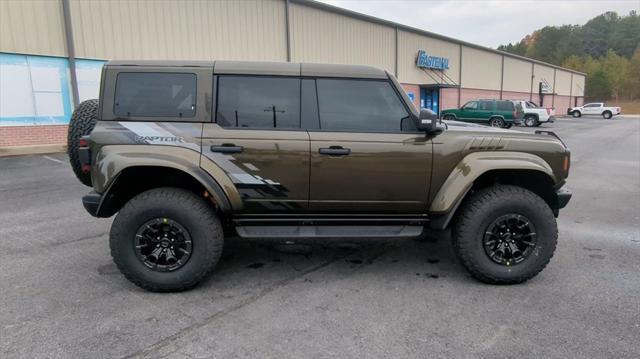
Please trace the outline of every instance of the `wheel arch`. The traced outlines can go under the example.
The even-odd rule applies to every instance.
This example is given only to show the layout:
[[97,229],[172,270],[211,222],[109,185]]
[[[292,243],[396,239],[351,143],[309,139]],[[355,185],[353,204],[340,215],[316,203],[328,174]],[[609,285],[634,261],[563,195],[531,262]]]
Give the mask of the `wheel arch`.
[[494,184],[512,184],[528,189],[542,197],[556,214],[558,206],[555,190],[557,182],[549,165],[540,157],[532,154],[516,152],[477,152],[466,156],[453,170],[438,191],[431,202],[429,212],[432,216],[431,227],[435,229],[446,229],[459,207],[473,192]]
[[108,217],[114,214],[132,197],[142,192],[153,188],[170,186],[190,190],[198,195],[210,197],[212,203],[219,211],[226,212],[232,210],[232,199],[228,189],[231,182],[221,170],[223,177],[218,178],[218,173],[207,172],[200,167],[200,153],[186,148],[164,146],[160,149],[156,146],[106,146],[101,149],[96,157],[96,165],[92,166],[92,175],[95,190],[103,195],[97,213],[97,217]]

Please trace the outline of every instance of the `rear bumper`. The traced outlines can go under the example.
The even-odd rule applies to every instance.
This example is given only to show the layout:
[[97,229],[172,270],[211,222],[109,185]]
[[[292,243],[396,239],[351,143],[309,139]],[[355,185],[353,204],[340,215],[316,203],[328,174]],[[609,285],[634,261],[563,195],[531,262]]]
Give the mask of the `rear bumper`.
[[572,192],[566,189],[560,189],[556,191],[558,209],[562,209],[562,208],[566,207],[572,196]]
[[550,115],[546,122],[551,123],[555,122],[556,118],[556,117],[552,115],[551,117]]

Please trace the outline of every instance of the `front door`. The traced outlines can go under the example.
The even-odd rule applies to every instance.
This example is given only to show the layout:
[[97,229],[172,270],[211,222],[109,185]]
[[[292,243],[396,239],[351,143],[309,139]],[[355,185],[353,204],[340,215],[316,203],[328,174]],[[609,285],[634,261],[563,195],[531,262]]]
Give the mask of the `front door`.
[[202,155],[212,161],[226,173],[239,193],[244,206],[243,213],[278,212],[294,211],[307,208],[309,189],[309,137],[307,132],[300,127],[300,79],[283,77],[218,76],[216,122],[204,125],[202,144]]
[[417,132],[407,110],[401,101],[398,94],[387,80],[317,79],[319,129],[309,131],[311,164],[309,209],[314,211],[338,213],[426,213],[432,160],[432,141],[422,132]]
[[424,108],[429,109],[433,111],[437,114],[439,114],[439,89],[429,88],[421,88],[420,108]]

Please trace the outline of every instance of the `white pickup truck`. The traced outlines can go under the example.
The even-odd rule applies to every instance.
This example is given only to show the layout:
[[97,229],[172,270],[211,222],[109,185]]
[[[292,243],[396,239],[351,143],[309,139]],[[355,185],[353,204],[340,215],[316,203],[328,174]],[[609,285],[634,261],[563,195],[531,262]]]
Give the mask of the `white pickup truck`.
[[546,108],[540,107],[534,103],[530,101],[522,100],[514,100],[513,102],[521,104],[524,111],[523,122],[525,126],[530,127],[536,127],[545,122],[552,123],[555,121],[555,108]]
[[620,107],[606,107],[604,103],[589,103],[582,106],[578,107],[569,108],[567,114],[577,118],[583,115],[601,115],[605,119],[611,119],[612,117],[621,113]]

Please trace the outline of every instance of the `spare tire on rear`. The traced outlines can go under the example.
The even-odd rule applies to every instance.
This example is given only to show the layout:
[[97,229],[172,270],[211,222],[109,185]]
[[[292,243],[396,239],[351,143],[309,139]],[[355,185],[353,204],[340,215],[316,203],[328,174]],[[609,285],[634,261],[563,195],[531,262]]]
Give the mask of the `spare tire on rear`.
[[81,102],[74,112],[69,123],[68,132],[67,150],[71,166],[78,180],[85,185],[92,186],[90,174],[82,171],[81,165],[78,154],[78,141],[83,136],[89,135],[93,129],[96,123],[98,107],[98,99],[92,99]]

